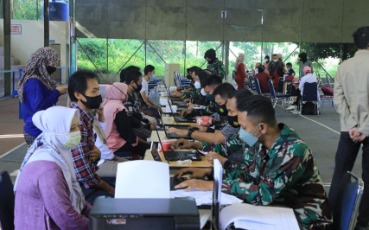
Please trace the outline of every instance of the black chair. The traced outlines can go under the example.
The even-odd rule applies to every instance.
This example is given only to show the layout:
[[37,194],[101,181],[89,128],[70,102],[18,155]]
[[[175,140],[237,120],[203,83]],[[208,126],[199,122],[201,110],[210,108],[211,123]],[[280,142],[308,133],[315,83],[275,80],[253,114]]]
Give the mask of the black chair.
[[[318,98],[318,90],[317,83],[315,82],[309,83],[305,82],[303,87],[303,91],[300,102],[301,114],[303,114],[320,115],[320,98]],[[305,110],[309,110],[311,109],[304,105],[312,105],[309,103],[311,103],[314,105],[313,112],[305,112]]]
[[0,220],[1,226],[3,230],[13,230],[14,228],[14,206],[15,198],[13,190],[13,185],[9,175],[7,171],[2,171],[0,174]]
[[348,171],[342,179],[338,194],[336,203],[334,205],[333,214],[334,220],[334,224],[333,229],[342,230],[353,230],[355,227],[357,219],[359,206],[360,206],[362,196],[364,188],[364,183],[361,178],[356,177],[354,174]]

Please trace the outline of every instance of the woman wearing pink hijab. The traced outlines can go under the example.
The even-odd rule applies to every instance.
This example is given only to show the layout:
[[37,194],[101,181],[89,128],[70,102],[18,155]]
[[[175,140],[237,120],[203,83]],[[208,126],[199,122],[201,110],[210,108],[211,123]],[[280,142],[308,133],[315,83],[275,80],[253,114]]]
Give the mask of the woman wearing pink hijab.
[[103,103],[104,113],[106,126],[104,131],[106,136],[108,148],[116,154],[114,155],[123,157],[132,156],[135,158],[142,158],[146,150],[149,146],[140,142],[139,143],[139,139],[134,132],[128,117],[130,113],[124,105],[128,98],[128,87],[125,83],[116,82],[111,85],[107,86],[105,90],[105,100]]
[[246,74],[245,69],[246,68],[244,62],[244,54],[242,53],[240,53],[236,60],[235,69],[236,71],[235,80],[238,86],[238,89],[244,89],[244,83],[247,78]]

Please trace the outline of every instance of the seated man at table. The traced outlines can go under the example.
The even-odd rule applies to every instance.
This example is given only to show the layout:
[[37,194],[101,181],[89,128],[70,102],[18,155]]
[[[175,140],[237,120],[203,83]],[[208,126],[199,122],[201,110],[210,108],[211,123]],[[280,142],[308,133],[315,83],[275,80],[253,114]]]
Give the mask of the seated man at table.
[[132,105],[132,110],[135,106],[135,110],[141,113],[141,114],[143,118],[148,120],[151,126],[155,127],[157,124],[157,119],[156,119],[151,111],[149,111],[144,102],[140,93],[140,92],[142,88],[143,76],[135,77],[136,74],[131,74],[134,72],[140,72],[140,68],[136,66],[129,66],[125,68],[120,72],[120,82],[125,83],[129,86],[129,92],[128,99],[127,103],[131,103],[131,106],[127,106],[128,110]]
[[147,65],[144,69],[144,74],[142,82],[142,87],[140,91],[140,94],[144,104],[146,105],[148,110],[152,112],[153,116],[158,119],[159,117],[160,119],[159,109],[160,111],[161,107],[152,102],[149,97],[149,86],[148,81],[149,83],[150,79],[154,78],[155,74],[155,67],[151,65]]
[[[243,163],[243,155],[245,144],[238,138],[239,126],[237,116],[237,100],[240,98],[246,98],[253,94],[247,89],[237,91],[233,90],[231,95],[223,95],[222,93],[218,94],[218,92],[219,86],[214,92],[216,101],[222,101],[223,105],[226,105],[227,117],[228,122],[223,128],[222,130],[216,130],[213,132],[207,132],[206,127],[200,130],[194,131],[183,130],[183,131],[185,135],[190,134],[192,138],[201,142],[192,142],[182,139],[181,139],[173,143],[174,148],[188,148],[201,149],[205,151],[213,150],[207,155],[207,158],[217,158],[225,168],[230,168],[234,164],[239,164]],[[176,130],[179,134],[182,130]],[[221,85],[228,84],[230,83],[224,83]],[[220,90],[221,93],[224,90]]]
[[194,66],[193,66],[187,69],[188,76],[187,74],[186,78],[190,80],[191,80],[191,86],[187,88],[181,90],[179,89],[176,91],[171,92],[171,96],[174,97],[190,98],[194,98],[194,97],[197,92],[201,87],[200,81],[198,75],[201,71],[203,71],[200,67]]
[[214,75],[212,75],[205,77],[205,76],[200,78],[202,90],[201,88],[201,96],[202,94],[206,98],[208,103],[207,104],[208,107],[205,109],[194,109],[192,108],[184,110],[179,114],[184,117],[205,116],[209,116],[213,114],[214,112],[214,98],[212,94],[217,87],[222,84],[222,82],[220,78]]
[[[301,229],[322,229],[331,224],[332,217],[331,212],[318,170],[311,152],[307,146],[295,132],[284,124],[278,124],[275,117],[275,112],[269,99],[259,95],[254,95],[237,102],[238,120],[241,126],[239,135],[242,140],[251,147],[246,149],[244,155],[244,164],[227,170],[222,183],[222,191],[236,196],[245,202],[255,205],[281,205],[293,208]],[[190,190],[213,190],[213,182],[196,179],[192,179],[183,182],[175,187]],[[210,169],[189,169],[178,170],[177,176],[189,173],[197,177],[203,177],[212,173]]]
[[94,117],[91,112],[94,110],[102,110],[101,104],[102,98],[99,90],[98,77],[94,72],[83,70],[79,70],[72,74],[68,83],[68,93],[71,100],[70,108],[71,107],[79,110],[79,118],[80,116],[79,126],[82,137],[80,143],[75,148],[70,149],[73,159],[76,176],[86,200],[92,203],[99,196],[114,196],[115,192],[114,184],[115,178],[100,178],[96,172],[98,169],[97,164],[101,154],[100,150],[96,147],[95,142],[96,138],[93,132],[93,127]]

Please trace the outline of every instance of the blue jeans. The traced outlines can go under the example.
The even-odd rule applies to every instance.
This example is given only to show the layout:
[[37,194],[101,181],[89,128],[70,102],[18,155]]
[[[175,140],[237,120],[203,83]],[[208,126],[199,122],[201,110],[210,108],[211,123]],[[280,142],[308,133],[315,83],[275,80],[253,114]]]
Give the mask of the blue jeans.
[[344,175],[348,171],[352,171],[353,167],[359,151],[361,144],[363,145],[362,164],[362,178],[364,182],[364,191],[359,210],[358,223],[362,226],[367,226],[369,222],[369,138],[364,139],[364,141],[360,143],[354,143],[350,137],[348,132],[341,132],[339,143],[335,158],[335,168],[329,193],[329,200],[331,208],[335,213],[335,205],[337,202],[337,198],[340,186],[340,182]]

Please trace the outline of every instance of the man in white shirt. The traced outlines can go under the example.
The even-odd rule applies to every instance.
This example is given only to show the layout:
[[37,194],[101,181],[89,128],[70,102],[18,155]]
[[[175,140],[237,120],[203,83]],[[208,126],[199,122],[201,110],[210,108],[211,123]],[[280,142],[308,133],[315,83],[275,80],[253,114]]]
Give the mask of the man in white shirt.
[[155,76],[155,67],[151,65],[147,65],[144,69],[144,75],[142,83],[142,88],[140,92],[141,95],[144,102],[148,108],[153,108],[160,109],[160,107],[156,106],[149,98],[149,88],[148,84],[149,80]]
[[[301,79],[299,84],[299,88],[301,96],[303,95],[303,90],[305,82],[306,83],[317,83],[317,79],[316,78],[311,72],[311,68],[309,66],[305,66],[303,70],[304,74],[305,74]],[[318,103],[320,100],[320,95],[317,89],[317,97]]]
[[[364,190],[357,219],[357,224],[355,230],[362,230],[369,229],[369,158],[369,87],[369,27],[361,27],[353,35],[355,44],[359,48],[353,57],[343,62],[340,66],[335,77],[334,92],[334,102],[340,117],[341,134],[335,158],[335,167],[329,194],[329,201],[334,214],[341,211],[338,205],[338,192],[340,187],[340,183],[344,175],[348,171],[352,171],[353,166],[361,148],[362,150],[362,178],[364,182]],[[339,216],[334,216],[335,221],[339,220]]]
[[[296,101],[290,106],[286,109],[289,110],[293,110],[291,111],[295,114],[297,114],[300,112],[298,111],[297,110],[297,106],[299,103],[303,94],[303,90],[305,82],[306,83],[312,83],[317,82],[317,80],[315,76],[311,73],[311,69],[309,66],[305,66],[303,70],[304,74],[304,76],[298,82],[298,78],[295,78],[293,82],[293,87],[295,87],[297,95]],[[317,90],[317,99],[319,105],[320,103],[320,95],[318,89]],[[298,88],[297,86],[298,83]]]

